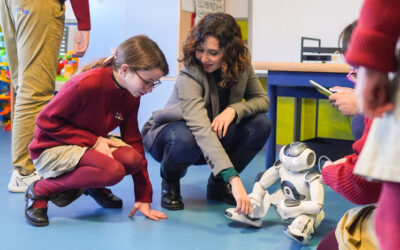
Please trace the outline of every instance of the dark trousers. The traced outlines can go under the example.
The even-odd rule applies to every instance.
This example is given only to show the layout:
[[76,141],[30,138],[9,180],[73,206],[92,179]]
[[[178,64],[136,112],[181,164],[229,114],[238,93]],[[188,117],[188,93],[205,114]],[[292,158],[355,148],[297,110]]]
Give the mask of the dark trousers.
[[[177,121],[169,124],[159,133],[152,146],[150,153],[155,159],[161,163],[161,177],[169,182],[176,182],[186,174],[187,168],[191,165],[195,165],[206,164],[201,150],[197,144],[191,131],[186,125],[185,121]],[[260,113],[244,119],[238,124],[232,122],[229,127],[226,136],[220,140],[221,143],[237,171],[241,172],[265,144],[271,129],[271,123],[264,113]]]

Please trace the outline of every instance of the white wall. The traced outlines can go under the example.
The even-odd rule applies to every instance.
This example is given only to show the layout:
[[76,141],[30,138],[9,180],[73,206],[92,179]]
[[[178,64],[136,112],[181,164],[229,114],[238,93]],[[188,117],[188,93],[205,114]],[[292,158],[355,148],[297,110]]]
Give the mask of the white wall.
[[244,19],[248,18],[248,1],[250,0],[225,0],[225,12],[230,14],[236,18],[244,18]]
[[252,60],[257,61],[282,62],[300,62],[300,56],[301,37],[309,37],[320,38],[322,47],[338,47],[338,36],[345,26],[358,18],[360,10],[363,0],[277,0],[252,0],[252,6],[250,6],[252,29],[250,40],[250,46],[252,50]]

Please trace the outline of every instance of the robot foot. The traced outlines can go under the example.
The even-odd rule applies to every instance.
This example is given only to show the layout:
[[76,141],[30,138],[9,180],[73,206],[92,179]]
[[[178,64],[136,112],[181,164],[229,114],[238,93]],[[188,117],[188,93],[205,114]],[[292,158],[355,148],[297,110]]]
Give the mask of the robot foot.
[[293,231],[292,233],[288,227],[284,232],[293,239],[300,243],[300,244],[304,245],[308,245],[309,241],[308,237],[305,235],[299,235],[293,233]]
[[240,214],[234,211],[234,208],[229,208],[225,210],[225,216],[230,219],[236,221],[250,225],[256,227],[261,227],[262,223],[262,220],[258,218],[252,218],[250,217],[246,214]]

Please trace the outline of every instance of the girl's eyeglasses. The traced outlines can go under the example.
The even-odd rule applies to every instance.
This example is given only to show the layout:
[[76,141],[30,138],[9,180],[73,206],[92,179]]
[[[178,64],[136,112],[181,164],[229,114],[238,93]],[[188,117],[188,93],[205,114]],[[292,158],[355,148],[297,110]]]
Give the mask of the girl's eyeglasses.
[[161,81],[160,80],[154,81],[154,82],[143,79],[137,71],[135,69],[135,72],[138,76],[143,82],[145,86],[146,87],[151,89],[155,88],[161,84]]
[[353,67],[347,75],[346,78],[350,81],[354,83],[356,83],[357,75],[357,68]]

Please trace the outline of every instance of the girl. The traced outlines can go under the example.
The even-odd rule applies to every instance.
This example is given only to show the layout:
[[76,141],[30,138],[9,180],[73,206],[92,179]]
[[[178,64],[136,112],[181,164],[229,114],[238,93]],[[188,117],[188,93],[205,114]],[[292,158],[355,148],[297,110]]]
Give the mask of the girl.
[[191,30],[183,47],[183,60],[184,66],[181,70],[171,97],[163,110],[156,111],[144,126],[142,133],[144,137],[144,146],[157,161],[161,162],[162,192],[162,207],[176,210],[184,208],[180,192],[180,180],[185,174],[189,166],[193,164],[208,164],[212,171],[208,181],[207,192],[207,199],[221,200],[231,204],[237,204],[237,211],[248,213],[251,209],[249,198],[238,175],[253,158],[264,145],[270,132],[270,123],[265,114],[269,106],[269,100],[265,91],[255,74],[251,65],[249,51],[242,38],[240,28],[233,17],[224,13],[214,13],[206,16]]
[[[117,49],[114,55],[106,59],[102,59],[84,68],[82,73],[69,80],[38,116],[34,138],[29,148],[37,170],[44,179],[32,183],[26,192],[26,200],[25,215],[27,222],[35,226],[45,226],[49,224],[47,213],[47,204],[49,199],[59,206],[65,206],[80,196],[87,187],[86,194],[91,195],[101,206],[117,208],[122,206],[122,201],[103,187],[114,185],[121,181],[125,175],[131,175],[134,183],[136,201],[130,213],[130,217],[138,210],[149,218],[156,220],[166,218],[166,214],[150,209],[150,203],[152,199],[152,189],[147,170],[147,162],[144,156],[141,137],[138,128],[137,113],[139,108],[140,96],[151,92],[154,87],[160,84],[159,78],[168,73],[168,66],[164,55],[155,42],[145,36],[135,36],[124,41]],[[118,126],[120,128],[122,140],[106,135]]]

